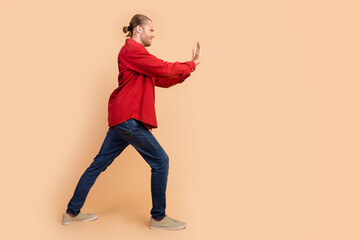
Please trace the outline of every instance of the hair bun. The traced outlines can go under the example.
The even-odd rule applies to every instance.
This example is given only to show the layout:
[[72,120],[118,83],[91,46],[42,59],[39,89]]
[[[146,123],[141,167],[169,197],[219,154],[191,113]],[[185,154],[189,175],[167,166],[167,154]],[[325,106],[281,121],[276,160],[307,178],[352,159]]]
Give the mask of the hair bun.
[[131,26],[127,26],[123,27],[123,32],[126,33],[132,30]]

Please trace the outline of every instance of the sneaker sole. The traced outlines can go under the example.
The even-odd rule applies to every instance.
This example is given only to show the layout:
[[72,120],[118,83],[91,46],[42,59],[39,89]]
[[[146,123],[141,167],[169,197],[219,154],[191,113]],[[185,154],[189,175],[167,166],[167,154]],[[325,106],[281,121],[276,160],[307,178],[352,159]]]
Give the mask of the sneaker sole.
[[68,222],[64,222],[61,224],[65,225],[68,225],[81,222],[87,222],[92,221],[97,219],[98,217],[97,216],[92,218],[87,219],[74,221]]

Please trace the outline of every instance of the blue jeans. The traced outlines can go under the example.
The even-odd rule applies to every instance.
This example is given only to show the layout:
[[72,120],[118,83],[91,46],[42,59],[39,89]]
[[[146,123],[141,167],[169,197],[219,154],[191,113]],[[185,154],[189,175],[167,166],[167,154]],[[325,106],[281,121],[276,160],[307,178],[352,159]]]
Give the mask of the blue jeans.
[[99,152],[96,156],[91,164],[82,175],[77,185],[72,198],[68,204],[66,212],[74,215],[78,215],[90,190],[100,173],[106,170],[106,169],[121,152],[130,144],[136,149],[150,166],[151,168],[151,184],[152,206],[150,213],[154,219],[161,219],[165,216],[166,200],[166,192],[169,164],[169,160],[168,156],[156,139],[146,126],[140,121],[133,119],[129,119],[129,120],[109,128],[106,136]]

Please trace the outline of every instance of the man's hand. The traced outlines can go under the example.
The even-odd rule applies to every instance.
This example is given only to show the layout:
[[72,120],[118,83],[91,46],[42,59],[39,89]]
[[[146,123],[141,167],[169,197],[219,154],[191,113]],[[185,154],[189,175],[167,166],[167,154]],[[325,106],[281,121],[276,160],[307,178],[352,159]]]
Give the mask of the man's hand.
[[201,54],[201,50],[199,40],[197,43],[197,46],[195,54],[194,53],[194,49],[192,49],[192,61],[194,61],[195,65],[198,65],[200,62]]

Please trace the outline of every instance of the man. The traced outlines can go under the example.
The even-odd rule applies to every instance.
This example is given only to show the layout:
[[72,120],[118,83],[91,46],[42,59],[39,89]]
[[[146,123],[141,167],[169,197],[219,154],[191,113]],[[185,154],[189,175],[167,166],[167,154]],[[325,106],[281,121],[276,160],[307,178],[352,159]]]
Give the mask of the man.
[[110,96],[108,108],[108,117],[109,129],[99,152],[92,163],[86,170],[79,181],[73,195],[63,216],[63,225],[79,222],[91,221],[97,219],[97,214],[84,213],[80,211],[91,188],[97,178],[129,144],[134,147],[151,167],[151,183],[152,205],[150,223],[149,228],[154,229],[178,230],[186,227],[185,223],[171,218],[165,214],[166,202],[166,192],[169,163],[169,157],[149,130],[157,127],[155,111],[155,86],[168,88],[184,81],[200,62],[201,53],[199,41],[191,61],[173,63],[164,61],[150,54],[144,47],[151,46],[151,42],[154,37],[154,29],[151,19],[141,14],[136,14],[132,19],[129,26],[123,29],[125,33],[129,31],[125,44],[121,49],[118,56],[119,73],[118,78],[119,87],[114,90]]

